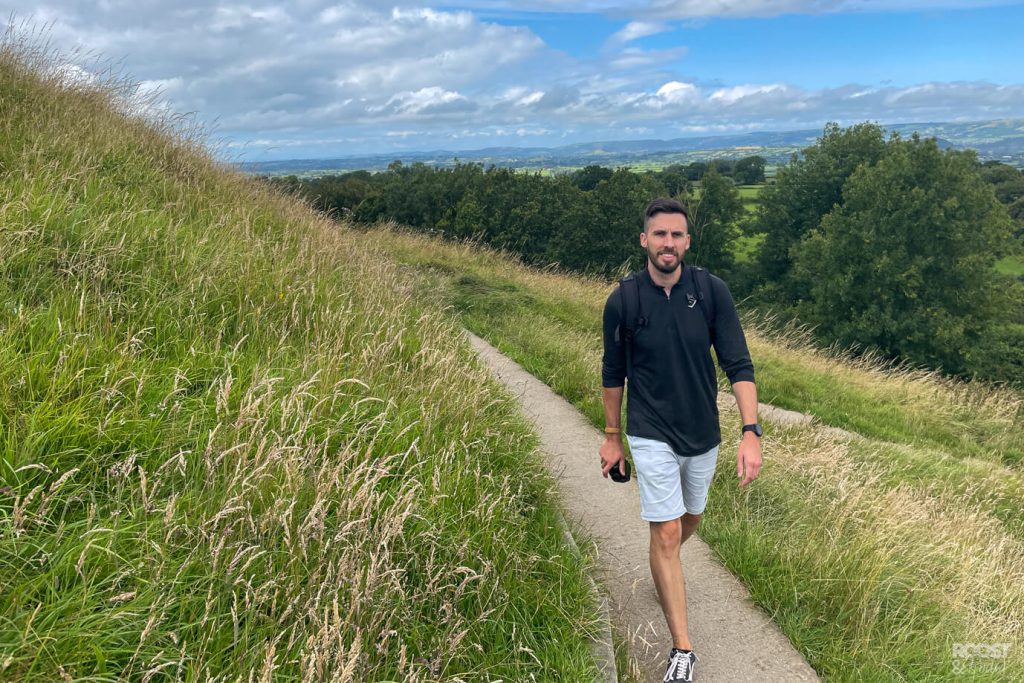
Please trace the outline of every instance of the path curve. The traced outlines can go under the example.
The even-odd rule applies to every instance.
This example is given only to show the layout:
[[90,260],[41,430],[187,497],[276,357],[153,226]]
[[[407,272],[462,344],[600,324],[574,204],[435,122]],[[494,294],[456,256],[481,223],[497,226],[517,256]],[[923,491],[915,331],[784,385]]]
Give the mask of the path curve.
[[[601,574],[598,578],[611,598],[612,618],[621,631],[629,634],[645,681],[661,681],[671,639],[658,603],[648,564],[648,526],[639,517],[639,500],[635,479],[625,486],[601,477],[598,452],[604,436],[571,404],[477,336],[467,333],[482,360],[521,402],[525,415],[531,420],[541,440],[546,463],[557,480],[561,501],[571,523],[591,534],[597,544]],[[751,600],[743,584],[721,565],[705,543],[694,535],[685,543],[682,552],[692,642],[699,657],[695,678],[703,683],[758,681],[817,681],[817,675],[776,626]]]

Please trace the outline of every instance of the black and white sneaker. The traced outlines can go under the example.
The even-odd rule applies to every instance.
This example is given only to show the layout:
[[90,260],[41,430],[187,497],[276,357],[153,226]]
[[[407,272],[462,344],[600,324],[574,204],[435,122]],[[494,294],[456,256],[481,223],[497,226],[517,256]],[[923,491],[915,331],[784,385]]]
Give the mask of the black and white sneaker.
[[697,656],[691,651],[685,651],[677,648],[673,648],[669,656],[667,669],[663,680],[667,683],[674,682],[693,682],[694,665],[697,661]]

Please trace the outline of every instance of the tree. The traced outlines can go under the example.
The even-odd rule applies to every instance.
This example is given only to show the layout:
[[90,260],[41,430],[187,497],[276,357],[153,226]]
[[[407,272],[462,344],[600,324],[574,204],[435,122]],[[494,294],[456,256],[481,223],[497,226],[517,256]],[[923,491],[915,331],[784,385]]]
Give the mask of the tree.
[[649,201],[663,192],[664,188],[652,178],[636,174],[625,168],[620,168],[607,180],[601,182],[590,195],[597,207],[601,222],[590,227],[586,247],[602,255],[600,260],[606,265],[605,272],[613,275],[621,266],[634,270],[642,264],[643,254],[639,246],[639,236],[642,230],[643,209]]
[[714,169],[721,175],[731,177],[733,173],[735,162],[730,159],[713,159],[708,165],[708,169]]
[[815,326],[825,340],[877,349],[889,357],[898,357],[953,373],[970,373],[969,354],[998,323],[1007,305],[993,264],[1010,245],[1010,220],[976,170],[973,153],[939,149],[934,139],[922,140],[915,136],[910,141],[891,140],[887,154],[875,164],[860,163],[843,189],[842,204],[824,217],[819,228],[806,235],[794,250],[794,277],[801,279],[810,295],[799,307],[800,319]]
[[687,179],[691,181],[699,181],[707,170],[708,168],[708,164],[704,162],[692,162],[685,167]]
[[841,202],[843,187],[849,177],[862,165],[874,165],[885,155],[886,145],[882,129],[877,124],[863,123],[844,129],[830,122],[816,144],[804,150],[802,158],[794,157],[788,165],[780,169],[773,184],[768,185],[762,190],[756,221],[758,231],[767,234],[758,254],[757,273],[761,283],[769,285],[762,290],[765,298],[788,304],[806,295],[787,280],[792,263],[789,250],[808,232],[818,227],[822,218]]
[[474,190],[470,190],[463,197],[456,210],[451,232],[456,238],[468,238],[485,232],[486,217]]
[[994,185],[1009,181],[1021,179],[1022,175],[1017,169],[1001,162],[995,161],[990,161],[981,165],[981,177],[987,182]]
[[735,165],[733,172],[733,178],[737,183],[747,185],[765,183],[765,176],[766,158],[757,155],[739,159]]
[[1011,204],[1024,196],[1024,176],[1019,176],[1014,179],[998,183],[993,186],[993,190],[998,200],[1007,205]]
[[613,175],[613,170],[599,165],[589,165],[572,173],[571,177],[573,184],[580,189],[586,191],[594,190],[601,181],[609,179]]
[[595,227],[603,225],[604,221],[591,192],[582,191],[563,175],[550,180],[550,192],[554,199],[554,206],[550,206],[544,211],[548,221],[547,251],[542,256],[542,264],[558,263],[565,268],[583,272],[606,273],[611,271],[609,255],[604,251],[602,241],[594,238]]
[[701,184],[701,193],[699,202],[693,207],[691,232],[692,238],[689,261],[696,265],[703,266],[716,273],[724,273],[731,269],[733,263],[732,244],[739,233],[737,223],[744,213],[742,201],[732,180],[719,174],[713,165],[704,175]]
[[692,186],[690,181],[687,176],[686,167],[680,164],[674,164],[666,167],[656,174],[657,179],[664,185],[668,196],[675,198],[685,197],[691,192]]
[[1008,206],[1008,210],[1012,218],[1017,221],[1024,222],[1024,198],[1018,199]]

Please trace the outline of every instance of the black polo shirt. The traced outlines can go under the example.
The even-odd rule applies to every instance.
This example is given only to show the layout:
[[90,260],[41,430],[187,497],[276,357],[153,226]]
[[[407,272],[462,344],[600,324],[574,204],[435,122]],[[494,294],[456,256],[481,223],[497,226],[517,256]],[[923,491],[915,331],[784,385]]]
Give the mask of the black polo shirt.
[[[686,294],[695,295],[693,271],[683,266],[684,272],[669,294],[652,280],[646,268],[638,274],[641,311],[649,323],[634,332],[632,374],[627,381],[626,434],[665,441],[681,456],[699,455],[720,444],[721,439],[716,398],[718,392],[715,369],[710,350],[712,344],[702,306]],[[703,292],[705,297],[713,296],[715,323],[714,349],[720,365],[731,383],[754,380],[754,370],[731,294],[724,281],[711,274],[711,292]],[[621,342],[622,298],[617,288],[608,298],[604,312],[604,351],[602,373],[602,386],[610,388],[625,386],[627,374],[625,350]]]

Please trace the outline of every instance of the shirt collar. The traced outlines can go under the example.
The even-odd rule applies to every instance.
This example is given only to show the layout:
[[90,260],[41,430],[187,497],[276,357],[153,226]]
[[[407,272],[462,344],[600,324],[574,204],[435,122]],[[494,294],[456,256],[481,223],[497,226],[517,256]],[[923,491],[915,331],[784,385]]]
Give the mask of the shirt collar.
[[[641,272],[640,276],[647,284],[656,289],[663,289],[661,286],[654,282],[651,276],[646,263]],[[682,271],[679,280],[673,285],[673,289],[683,286],[684,280],[687,276],[687,267],[684,262],[681,266]]]

